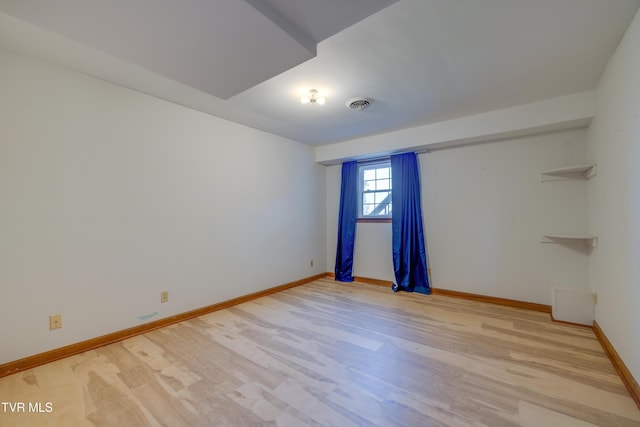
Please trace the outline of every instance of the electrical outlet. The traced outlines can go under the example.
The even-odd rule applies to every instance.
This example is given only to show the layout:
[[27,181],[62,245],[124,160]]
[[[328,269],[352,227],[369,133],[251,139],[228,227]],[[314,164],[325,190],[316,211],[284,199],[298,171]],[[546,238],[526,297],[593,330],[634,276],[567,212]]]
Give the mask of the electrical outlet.
[[58,329],[62,327],[62,316],[61,314],[57,314],[55,315],[50,315],[50,324],[49,326],[50,330]]
[[314,261],[312,258],[310,261],[310,266],[312,269],[314,265]]
[[165,303],[168,302],[169,296],[169,292],[167,291],[162,291],[161,294],[161,303]]

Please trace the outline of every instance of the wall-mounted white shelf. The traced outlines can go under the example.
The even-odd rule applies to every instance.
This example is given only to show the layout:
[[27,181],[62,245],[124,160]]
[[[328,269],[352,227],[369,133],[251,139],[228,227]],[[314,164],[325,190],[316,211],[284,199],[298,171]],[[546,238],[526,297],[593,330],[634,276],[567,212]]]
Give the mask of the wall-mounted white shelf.
[[582,241],[588,247],[593,248],[597,247],[597,236],[590,235],[586,234],[565,234],[547,233],[541,235],[541,243],[556,243],[571,242],[573,241],[578,242]]
[[597,174],[597,164],[593,164],[589,165],[581,165],[571,166],[545,171],[541,173],[541,181],[555,181],[563,179],[588,180]]

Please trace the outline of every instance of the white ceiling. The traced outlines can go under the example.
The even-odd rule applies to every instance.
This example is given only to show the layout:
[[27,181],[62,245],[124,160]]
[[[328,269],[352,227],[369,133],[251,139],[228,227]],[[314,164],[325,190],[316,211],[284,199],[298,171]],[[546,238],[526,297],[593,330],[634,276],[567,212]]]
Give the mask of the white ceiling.
[[[519,105],[593,89],[640,4],[639,0],[391,0],[180,0],[0,0],[0,45],[45,58],[77,70],[137,90],[249,126],[309,144],[325,144]],[[346,109],[345,101],[358,95],[376,99],[372,108],[357,113]],[[324,106],[299,104],[303,90],[318,89],[328,100]]]

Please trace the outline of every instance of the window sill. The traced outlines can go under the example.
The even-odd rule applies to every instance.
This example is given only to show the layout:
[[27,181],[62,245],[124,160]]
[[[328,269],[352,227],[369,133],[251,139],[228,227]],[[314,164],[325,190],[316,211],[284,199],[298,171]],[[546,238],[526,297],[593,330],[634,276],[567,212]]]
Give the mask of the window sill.
[[391,223],[393,219],[389,218],[359,218],[355,221],[358,223]]

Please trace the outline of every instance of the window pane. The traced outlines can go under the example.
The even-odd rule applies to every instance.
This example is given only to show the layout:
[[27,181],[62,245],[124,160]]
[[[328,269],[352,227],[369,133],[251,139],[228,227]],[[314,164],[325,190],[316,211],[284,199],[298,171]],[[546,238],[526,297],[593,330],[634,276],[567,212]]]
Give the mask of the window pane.
[[388,203],[386,200],[389,195],[389,193],[387,192],[376,192],[375,195],[375,203],[378,204],[382,203],[386,201]]
[[376,190],[389,190],[390,188],[390,180],[388,179],[377,180]]
[[376,169],[376,178],[379,179],[384,179],[389,178],[389,168],[379,168],[381,169]]
[[378,211],[377,210],[377,215],[382,216],[387,216],[387,206],[385,205],[380,205]]
[[359,217],[389,217],[391,212],[391,192],[392,188],[391,175],[392,173],[389,162],[381,162],[377,163],[363,164],[359,166],[359,195],[360,199],[359,208]]
[[375,196],[374,198],[375,193],[366,193],[364,194],[363,195],[363,203],[366,204],[374,204],[375,202]]

